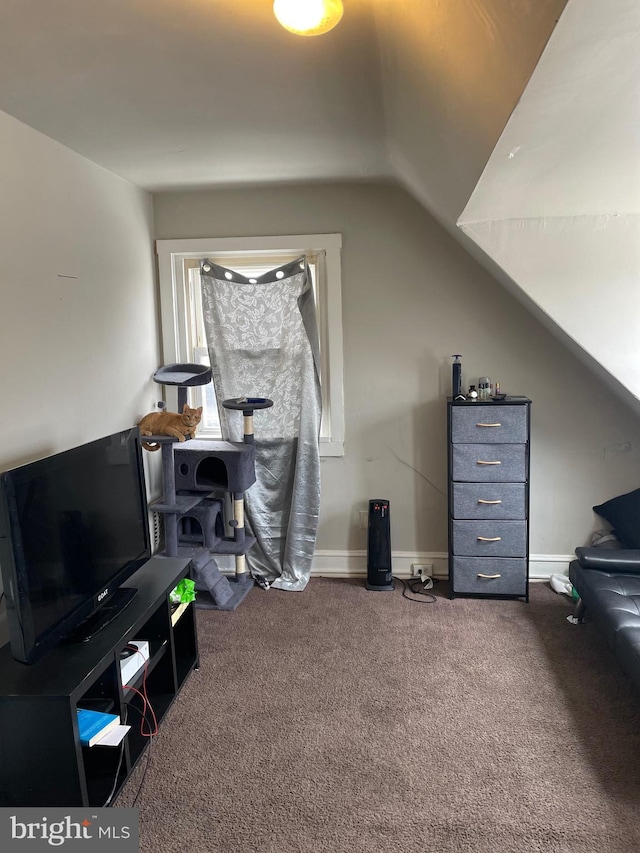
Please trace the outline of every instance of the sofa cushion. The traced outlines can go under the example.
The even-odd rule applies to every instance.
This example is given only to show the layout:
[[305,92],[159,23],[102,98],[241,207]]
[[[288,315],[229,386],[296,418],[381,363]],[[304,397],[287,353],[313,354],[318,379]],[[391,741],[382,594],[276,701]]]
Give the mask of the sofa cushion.
[[582,566],[588,569],[599,569],[616,573],[625,573],[640,574],[640,549],[618,548],[614,550],[600,547],[585,547],[576,547],[575,553]]
[[640,689],[640,626],[635,627],[627,627],[621,630],[616,634],[615,643],[615,651],[622,666],[634,682],[636,686]]
[[598,570],[586,569],[576,560],[571,563],[569,569],[569,577],[593,620],[599,622],[611,647],[615,649],[617,633],[621,630],[640,629],[640,575],[620,574]]
[[640,488],[593,507],[593,511],[607,521],[613,528],[617,537],[626,548],[640,549]]

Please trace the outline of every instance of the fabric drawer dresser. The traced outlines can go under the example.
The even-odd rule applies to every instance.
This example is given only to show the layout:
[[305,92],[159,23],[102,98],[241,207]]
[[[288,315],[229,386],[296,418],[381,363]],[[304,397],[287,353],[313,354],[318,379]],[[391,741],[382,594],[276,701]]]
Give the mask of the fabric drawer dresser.
[[500,401],[448,401],[448,439],[449,561],[450,596],[521,597],[528,601],[529,515],[529,447],[531,401],[525,397],[507,397]]

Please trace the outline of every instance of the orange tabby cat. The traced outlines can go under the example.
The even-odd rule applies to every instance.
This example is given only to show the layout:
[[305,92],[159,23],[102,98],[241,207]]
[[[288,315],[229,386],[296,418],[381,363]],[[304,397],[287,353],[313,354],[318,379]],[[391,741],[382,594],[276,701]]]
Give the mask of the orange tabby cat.
[[[202,413],[202,406],[195,409],[185,404],[182,414],[162,411],[154,412],[145,415],[139,423],[140,432],[141,436],[163,435],[176,438],[182,442],[187,438],[194,438],[197,426],[200,422]],[[142,442],[142,446],[148,451],[157,451],[160,447],[159,443]]]

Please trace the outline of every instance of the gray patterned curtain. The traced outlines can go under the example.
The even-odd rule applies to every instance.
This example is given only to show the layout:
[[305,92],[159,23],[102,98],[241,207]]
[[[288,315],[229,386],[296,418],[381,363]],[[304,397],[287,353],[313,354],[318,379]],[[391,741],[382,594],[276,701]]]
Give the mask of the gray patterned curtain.
[[257,541],[246,557],[251,575],[263,586],[298,591],[303,590],[308,582],[316,540],[320,498],[319,434],[321,417],[321,400],[319,370],[319,342],[312,285],[308,266],[303,257],[253,279],[204,259],[200,265],[203,315],[223,436],[225,440],[242,441],[242,418],[219,405],[225,399],[243,397],[265,397],[273,400],[273,408],[254,412],[257,481],[245,494],[246,527]]

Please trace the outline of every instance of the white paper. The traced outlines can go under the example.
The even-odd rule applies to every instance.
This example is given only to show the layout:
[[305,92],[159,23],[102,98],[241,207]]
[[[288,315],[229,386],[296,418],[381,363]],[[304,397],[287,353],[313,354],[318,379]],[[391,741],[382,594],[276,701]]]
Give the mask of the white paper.
[[105,734],[103,738],[96,742],[93,746],[118,746],[132,726],[125,725],[118,725]]

